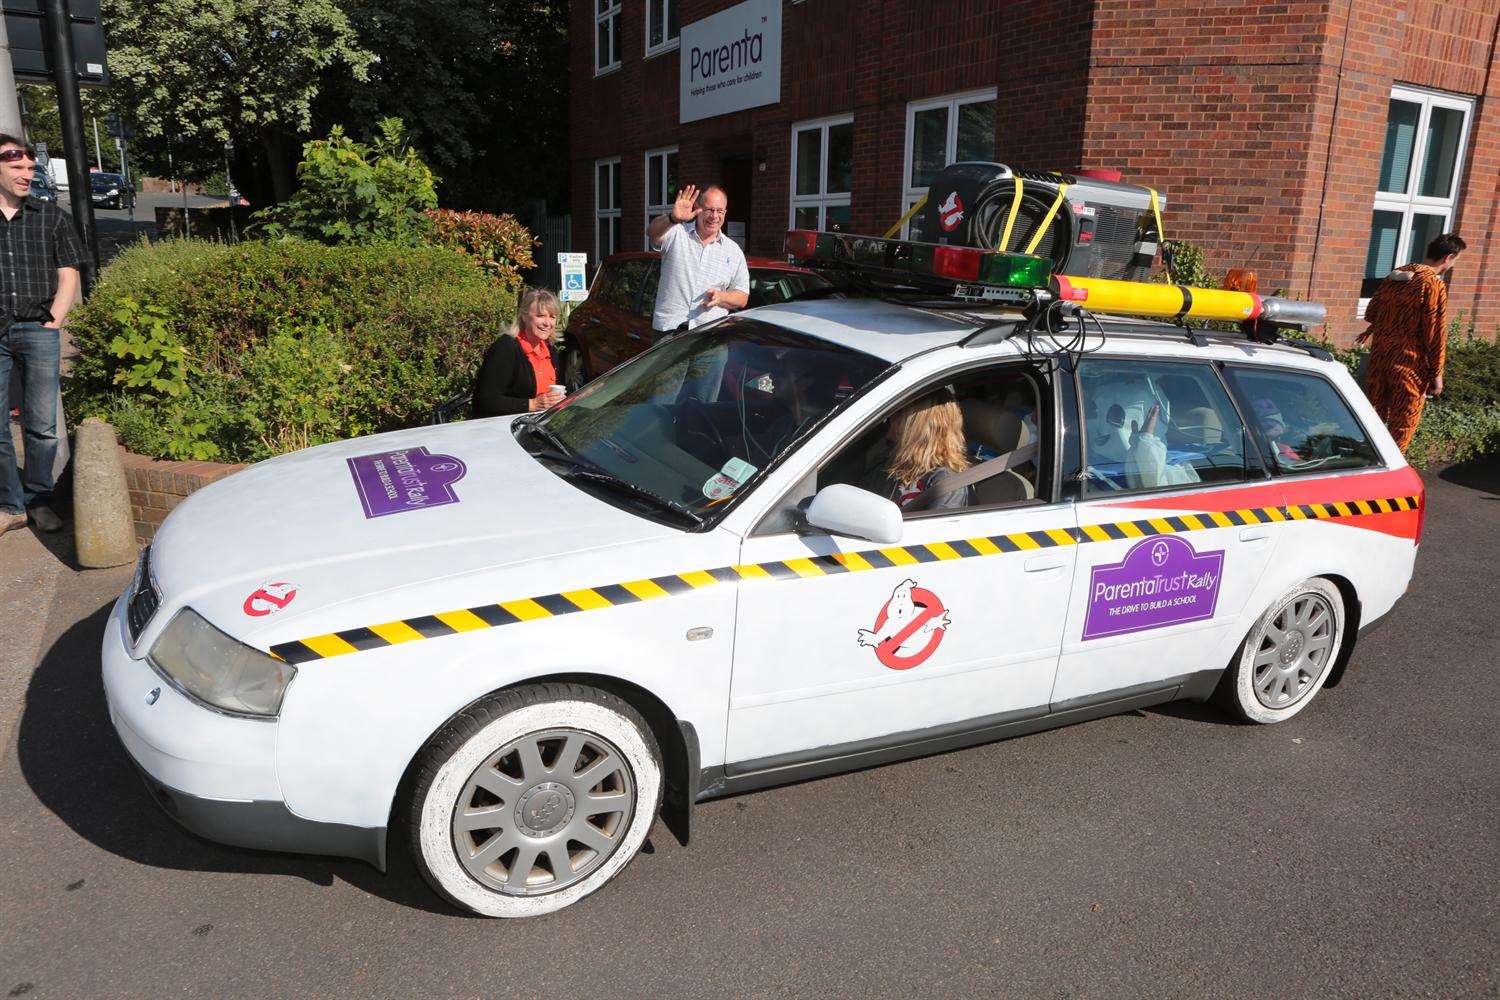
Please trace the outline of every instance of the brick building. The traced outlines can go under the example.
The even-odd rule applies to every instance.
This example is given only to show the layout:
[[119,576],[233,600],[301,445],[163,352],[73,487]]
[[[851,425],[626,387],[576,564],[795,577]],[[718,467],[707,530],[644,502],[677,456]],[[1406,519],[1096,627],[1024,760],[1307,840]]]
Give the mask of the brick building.
[[1345,342],[1358,332],[1367,279],[1419,255],[1431,234],[1459,230],[1471,245],[1451,279],[1450,304],[1492,337],[1500,324],[1500,86],[1500,0],[1037,0],[1028,4],[975,0],[897,0],[860,4],[830,0],[781,0],[779,101],[685,123],[680,123],[681,30],[736,5],[729,0],[593,0],[573,6],[572,129],[573,246],[591,254],[643,247],[646,219],[664,206],[677,177],[688,183],[719,182],[729,193],[731,222],[754,254],[776,255],[791,223],[883,232],[912,203],[931,171],[957,158],[990,159],[1030,168],[1118,168],[1127,181],[1155,186],[1167,196],[1166,234],[1201,244],[1214,271],[1238,265],[1258,271],[1262,290],[1282,289],[1329,306],[1329,334]]

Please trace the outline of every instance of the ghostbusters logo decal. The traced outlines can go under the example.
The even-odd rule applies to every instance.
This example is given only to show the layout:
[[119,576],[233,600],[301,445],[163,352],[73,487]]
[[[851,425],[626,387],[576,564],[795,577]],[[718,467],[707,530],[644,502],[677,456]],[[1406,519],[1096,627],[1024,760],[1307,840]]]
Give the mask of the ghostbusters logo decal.
[[247,596],[243,604],[243,612],[250,617],[266,617],[284,608],[294,600],[297,594],[297,585],[285,582],[267,582]]
[[944,201],[938,207],[939,220],[944,231],[951,232],[962,222],[964,215],[964,206],[956,191],[952,191]]
[[893,670],[904,670],[916,667],[931,657],[942,641],[951,622],[948,611],[938,597],[930,591],[917,586],[915,580],[907,579],[900,583],[878,613],[872,629],[859,629],[857,635],[858,645],[872,649],[880,663]]

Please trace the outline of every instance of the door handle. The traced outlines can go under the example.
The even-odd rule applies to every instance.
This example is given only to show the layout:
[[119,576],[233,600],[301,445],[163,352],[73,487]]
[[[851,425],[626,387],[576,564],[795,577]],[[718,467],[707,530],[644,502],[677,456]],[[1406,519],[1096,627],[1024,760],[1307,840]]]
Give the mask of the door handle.
[[1024,570],[1029,573],[1044,572],[1064,568],[1068,562],[1068,558],[1064,556],[1035,556],[1027,559],[1024,564]]
[[1264,528],[1246,528],[1239,533],[1239,539],[1246,542],[1259,541],[1265,541],[1269,536],[1268,531]]

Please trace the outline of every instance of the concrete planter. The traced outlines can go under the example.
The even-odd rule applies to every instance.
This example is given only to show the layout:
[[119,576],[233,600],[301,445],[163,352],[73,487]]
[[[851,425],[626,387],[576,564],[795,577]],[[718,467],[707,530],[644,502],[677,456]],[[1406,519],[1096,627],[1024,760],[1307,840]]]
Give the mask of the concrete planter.
[[179,462],[153,459],[131,453],[121,448],[121,456],[129,494],[132,517],[137,541],[142,544],[149,542],[170,511],[187,496],[204,486],[246,467],[242,464],[228,464],[198,461]]

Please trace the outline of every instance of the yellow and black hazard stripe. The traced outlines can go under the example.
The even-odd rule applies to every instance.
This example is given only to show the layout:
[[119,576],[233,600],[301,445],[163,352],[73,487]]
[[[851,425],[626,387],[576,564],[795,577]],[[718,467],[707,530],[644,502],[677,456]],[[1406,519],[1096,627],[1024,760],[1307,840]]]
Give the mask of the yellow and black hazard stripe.
[[764,580],[794,580],[1082,544],[1280,521],[1359,516],[1417,509],[1419,497],[1408,497],[1182,514],[1142,519],[898,546],[700,570],[500,602],[349,629],[273,645],[270,653],[289,663],[298,664],[366,650],[522,622],[661,599],[725,583]]

